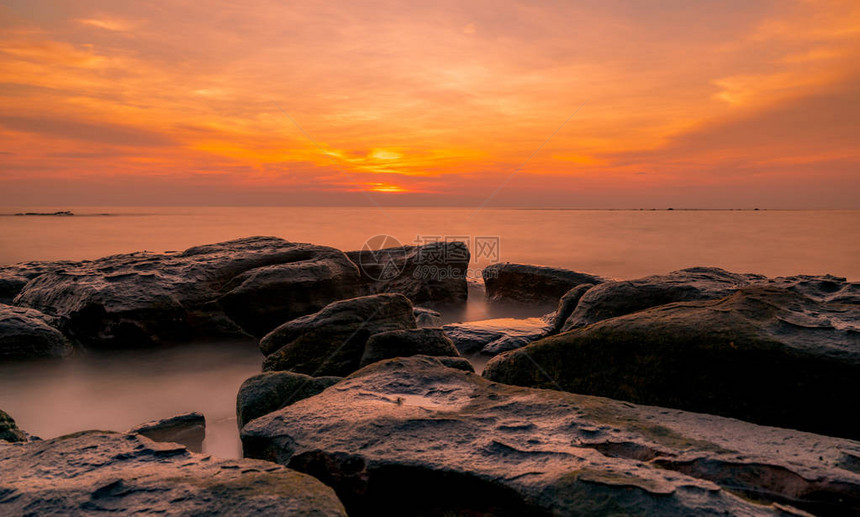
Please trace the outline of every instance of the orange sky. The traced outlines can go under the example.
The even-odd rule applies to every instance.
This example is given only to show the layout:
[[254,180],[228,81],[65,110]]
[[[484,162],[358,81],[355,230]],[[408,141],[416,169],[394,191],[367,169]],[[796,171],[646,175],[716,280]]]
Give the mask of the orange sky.
[[6,0],[0,7],[0,205],[313,204],[479,205],[501,185],[492,205],[600,207],[730,207],[860,208],[860,1],[671,0],[535,1],[300,2],[76,1]]

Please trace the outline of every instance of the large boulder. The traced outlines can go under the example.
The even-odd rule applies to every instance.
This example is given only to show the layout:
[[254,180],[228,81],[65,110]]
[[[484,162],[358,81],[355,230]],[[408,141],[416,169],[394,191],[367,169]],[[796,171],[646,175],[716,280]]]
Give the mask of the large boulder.
[[520,348],[540,338],[551,328],[546,318],[538,317],[530,318],[498,318],[486,320],[447,324],[442,327],[462,355],[471,355],[479,353],[489,356],[494,356],[506,351]]
[[15,304],[31,307],[59,318],[62,331],[91,347],[113,347],[146,346],[161,341],[182,341],[197,336],[236,336],[245,334],[237,322],[248,332],[261,335],[281,322],[315,311],[334,300],[354,296],[358,287],[358,271],[343,253],[332,248],[294,243],[271,237],[252,237],[222,243],[194,247],[179,253],[157,254],[143,252],[113,256],[55,268],[32,279],[15,299]]
[[286,371],[266,372],[253,376],[243,382],[238,392],[236,407],[238,425],[240,429],[249,422],[254,419],[282,408],[303,399],[317,394],[341,380],[343,377],[312,377],[298,373]]
[[772,286],[752,286],[718,300],[674,303],[611,319],[537,341],[524,348],[497,357],[489,362],[483,374],[491,380],[517,385],[550,388],[729,416],[755,422],[860,439],[860,430],[847,415],[860,414],[860,400],[847,394],[860,392],[860,305],[817,302],[801,294]]
[[142,436],[90,431],[44,441],[36,441],[21,445],[0,445],[0,515],[111,515],[178,516],[184,515],[315,516],[346,516],[344,508],[332,490],[310,476],[266,462],[253,460],[222,460],[190,452],[180,445],[154,442]]
[[459,242],[437,242],[418,246],[405,246],[375,250],[369,249],[347,252],[347,256],[358,265],[361,272],[363,294],[398,293],[405,295],[415,304],[430,303],[439,305],[464,303],[468,297],[467,275],[470,259],[470,253],[466,244]]
[[375,334],[369,337],[360,361],[360,367],[385,359],[418,355],[453,357],[458,357],[459,353],[451,340],[441,328],[416,328],[418,329],[395,330]]
[[377,294],[331,303],[318,312],[287,322],[266,335],[260,342],[260,350],[267,356],[264,362],[264,371],[288,370],[315,376],[344,376],[358,369],[367,340],[371,335],[392,330],[416,328],[413,306],[403,294]]
[[0,411],[0,441],[13,442],[22,442],[27,440],[26,434],[18,428],[14,420],[8,414],[1,410]]
[[738,288],[766,281],[766,277],[760,275],[732,273],[716,267],[695,267],[660,275],[655,275],[632,280],[605,282],[590,289],[581,296],[575,309],[562,326],[563,331],[588,325],[600,321],[657,306],[675,302],[716,299],[721,298],[735,292]]
[[0,360],[17,359],[25,359],[45,357],[62,357],[71,353],[73,348],[61,332],[52,326],[54,319],[36,310],[0,304]]
[[20,263],[10,265],[0,266],[0,303],[11,304],[13,300],[21,291],[28,282],[39,275],[57,268],[79,264],[75,262],[65,261],[34,261],[30,262]]
[[556,311],[550,315],[549,319],[550,327],[546,333],[552,335],[561,332],[569,318],[576,308],[580,300],[595,284],[584,283],[573,288],[563,295],[559,301]]
[[801,515],[795,508],[846,514],[860,510],[860,472],[846,460],[860,454],[860,443],[782,429],[763,427],[726,418],[631,404],[598,397],[501,385],[465,372],[444,367],[437,358],[411,357],[373,363],[322,393],[250,422],[241,433],[246,456],[270,460],[311,474],[335,489],[351,515],[696,515]]
[[142,423],[125,432],[129,434],[136,433],[158,442],[172,442],[182,444],[194,452],[201,452],[206,432],[205,416],[198,412],[189,412],[162,419]]
[[488,298],[492,301],[510,301],[534,304],[549,305],[555,305],[566,292],[581,284],[597,284],[604,281],[601,277],[559,268],[510,263],[495,263],[484,268],[482,273]]

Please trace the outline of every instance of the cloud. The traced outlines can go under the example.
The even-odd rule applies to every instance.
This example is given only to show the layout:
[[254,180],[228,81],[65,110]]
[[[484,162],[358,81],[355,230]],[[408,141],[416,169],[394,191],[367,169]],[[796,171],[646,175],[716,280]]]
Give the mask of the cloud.
[[0,125],[11,130],[38,134],[44,136],[122,146],[149,147],[175,145],[174,141],[165,135],[139,128],[110,123],[89,122],[51,117],[4,116],[0,116]]

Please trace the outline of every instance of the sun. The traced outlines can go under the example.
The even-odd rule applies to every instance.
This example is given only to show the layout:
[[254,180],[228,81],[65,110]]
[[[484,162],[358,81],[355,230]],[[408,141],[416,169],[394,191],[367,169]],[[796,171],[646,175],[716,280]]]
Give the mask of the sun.
[[391,193],[407,192],[407,190],[401,187],[394,185],[386,183],[381,183],[377,182],[368,184],[369,190],[376,192],[393,192]]

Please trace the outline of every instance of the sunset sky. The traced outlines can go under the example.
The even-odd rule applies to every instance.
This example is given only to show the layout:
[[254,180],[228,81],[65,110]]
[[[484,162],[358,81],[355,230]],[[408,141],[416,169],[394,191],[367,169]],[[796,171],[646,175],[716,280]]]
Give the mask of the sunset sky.
[[675,0],[513,1],[314,2],[258,1],[81,1],[3,0],[0,4],[0,205],[407,205],[474,206],[486,202],[498,206],[769,208],[860,208],[860,1]]

